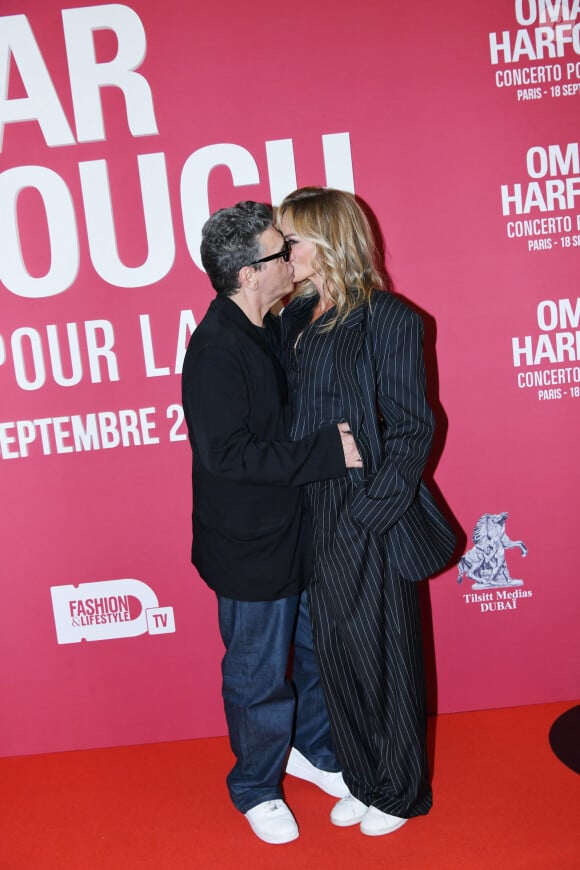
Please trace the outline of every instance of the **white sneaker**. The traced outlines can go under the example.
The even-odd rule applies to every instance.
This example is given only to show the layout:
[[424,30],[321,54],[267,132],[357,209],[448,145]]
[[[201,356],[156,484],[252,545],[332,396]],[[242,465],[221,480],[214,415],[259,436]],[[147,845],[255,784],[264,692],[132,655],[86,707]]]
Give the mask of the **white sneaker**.
[[347,796],[343,798],[335,805],[330,814],[330,819],[333,824],[337,826],[350,826],[359,823],[369,809],[366,805],[349,793]]
[[391,833],[404,825],[408,819],[398,817],[382,812],[372,805],[362,819],[360,826],[361,832],[368,836],[379,836]]
[[290,752],[286,768],[286,773],[314,784],[329,795],[341,798],[346,797],[349,793],[341,772],[331,772],[322,770],[316,767],[296,749],[293,747]]
[[283,800],[277,799],[263,802],[247,811],[245,815],[253,831],[259,839],[270,844],[282,844],[290,842],[298,838],[299,832],[297,824],[290,810]]

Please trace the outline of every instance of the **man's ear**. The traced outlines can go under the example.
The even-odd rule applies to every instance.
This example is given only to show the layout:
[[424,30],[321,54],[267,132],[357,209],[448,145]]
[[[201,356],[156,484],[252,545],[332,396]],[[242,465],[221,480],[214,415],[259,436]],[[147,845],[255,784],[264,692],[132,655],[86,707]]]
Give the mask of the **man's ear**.
[[238,273],[238,278],[240,289],[248,291],[252,291],[256,289],[257,283],[256,270],[251,266],[243,266]]

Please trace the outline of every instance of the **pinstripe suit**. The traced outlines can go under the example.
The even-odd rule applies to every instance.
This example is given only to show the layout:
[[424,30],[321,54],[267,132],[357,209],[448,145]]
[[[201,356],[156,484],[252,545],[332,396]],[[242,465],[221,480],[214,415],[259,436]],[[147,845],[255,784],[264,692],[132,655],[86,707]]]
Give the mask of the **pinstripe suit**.
[[297,298],[287,308],[281,318],[295,413],[293,437],[299,438],[321,425],[341,418],[349,421],[364,461],[364,472],[352,470],[347,478],[310,484],[307,489],[315,524],[315,569],[309,596],[315,643],[338,756],[348,787],[360,801],[396,816],[409,817],[428,812],[431,801],[425,745],[425,695],[419,607],[415,582],[444,567],[453,549],[454,537],[420,477],[431,446],[434,418],[425,398],[421,319],[391,293],[376,292],[370,305],[357,309],[329,333],[320,330],[331,313],[309,325],[315,299]]

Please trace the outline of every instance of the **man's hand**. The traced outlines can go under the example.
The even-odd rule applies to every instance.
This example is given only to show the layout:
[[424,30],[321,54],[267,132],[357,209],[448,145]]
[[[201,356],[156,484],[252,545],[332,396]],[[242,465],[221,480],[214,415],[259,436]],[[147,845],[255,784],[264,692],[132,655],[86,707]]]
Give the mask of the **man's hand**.
[[345,463],[347,468],[362,468],[363,464],[359,452],[348,423],[344,422],[337,425],[340,433],[344,453]]

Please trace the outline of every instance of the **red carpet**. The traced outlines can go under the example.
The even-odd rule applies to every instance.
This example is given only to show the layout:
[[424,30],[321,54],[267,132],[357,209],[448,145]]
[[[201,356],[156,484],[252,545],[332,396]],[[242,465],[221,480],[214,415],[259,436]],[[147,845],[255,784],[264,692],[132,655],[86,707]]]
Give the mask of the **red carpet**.
[[580,866],[580,777],[556,758],[549,745],[549,731],[556,718],[573,706],[573,702],[441,716],[431,720],[434,808],[427,817],[413,820],[389,837],[365,838],[357,828],[336,829],[327,818],[334,801],[310,784],[287,778],[285,795],[300,824],[301,839],[285,846],[268,846],[255,839],[243,817],[232,808],[223,782],[232,760],[225,738],[1,759],[0,860],[1,870],[119,870],[127,868],[151,868],[155,870],[230,868],[237,870],[267,868],[331,868],[335,870],[378,868],[413,870],[505,870],[578,870]]

